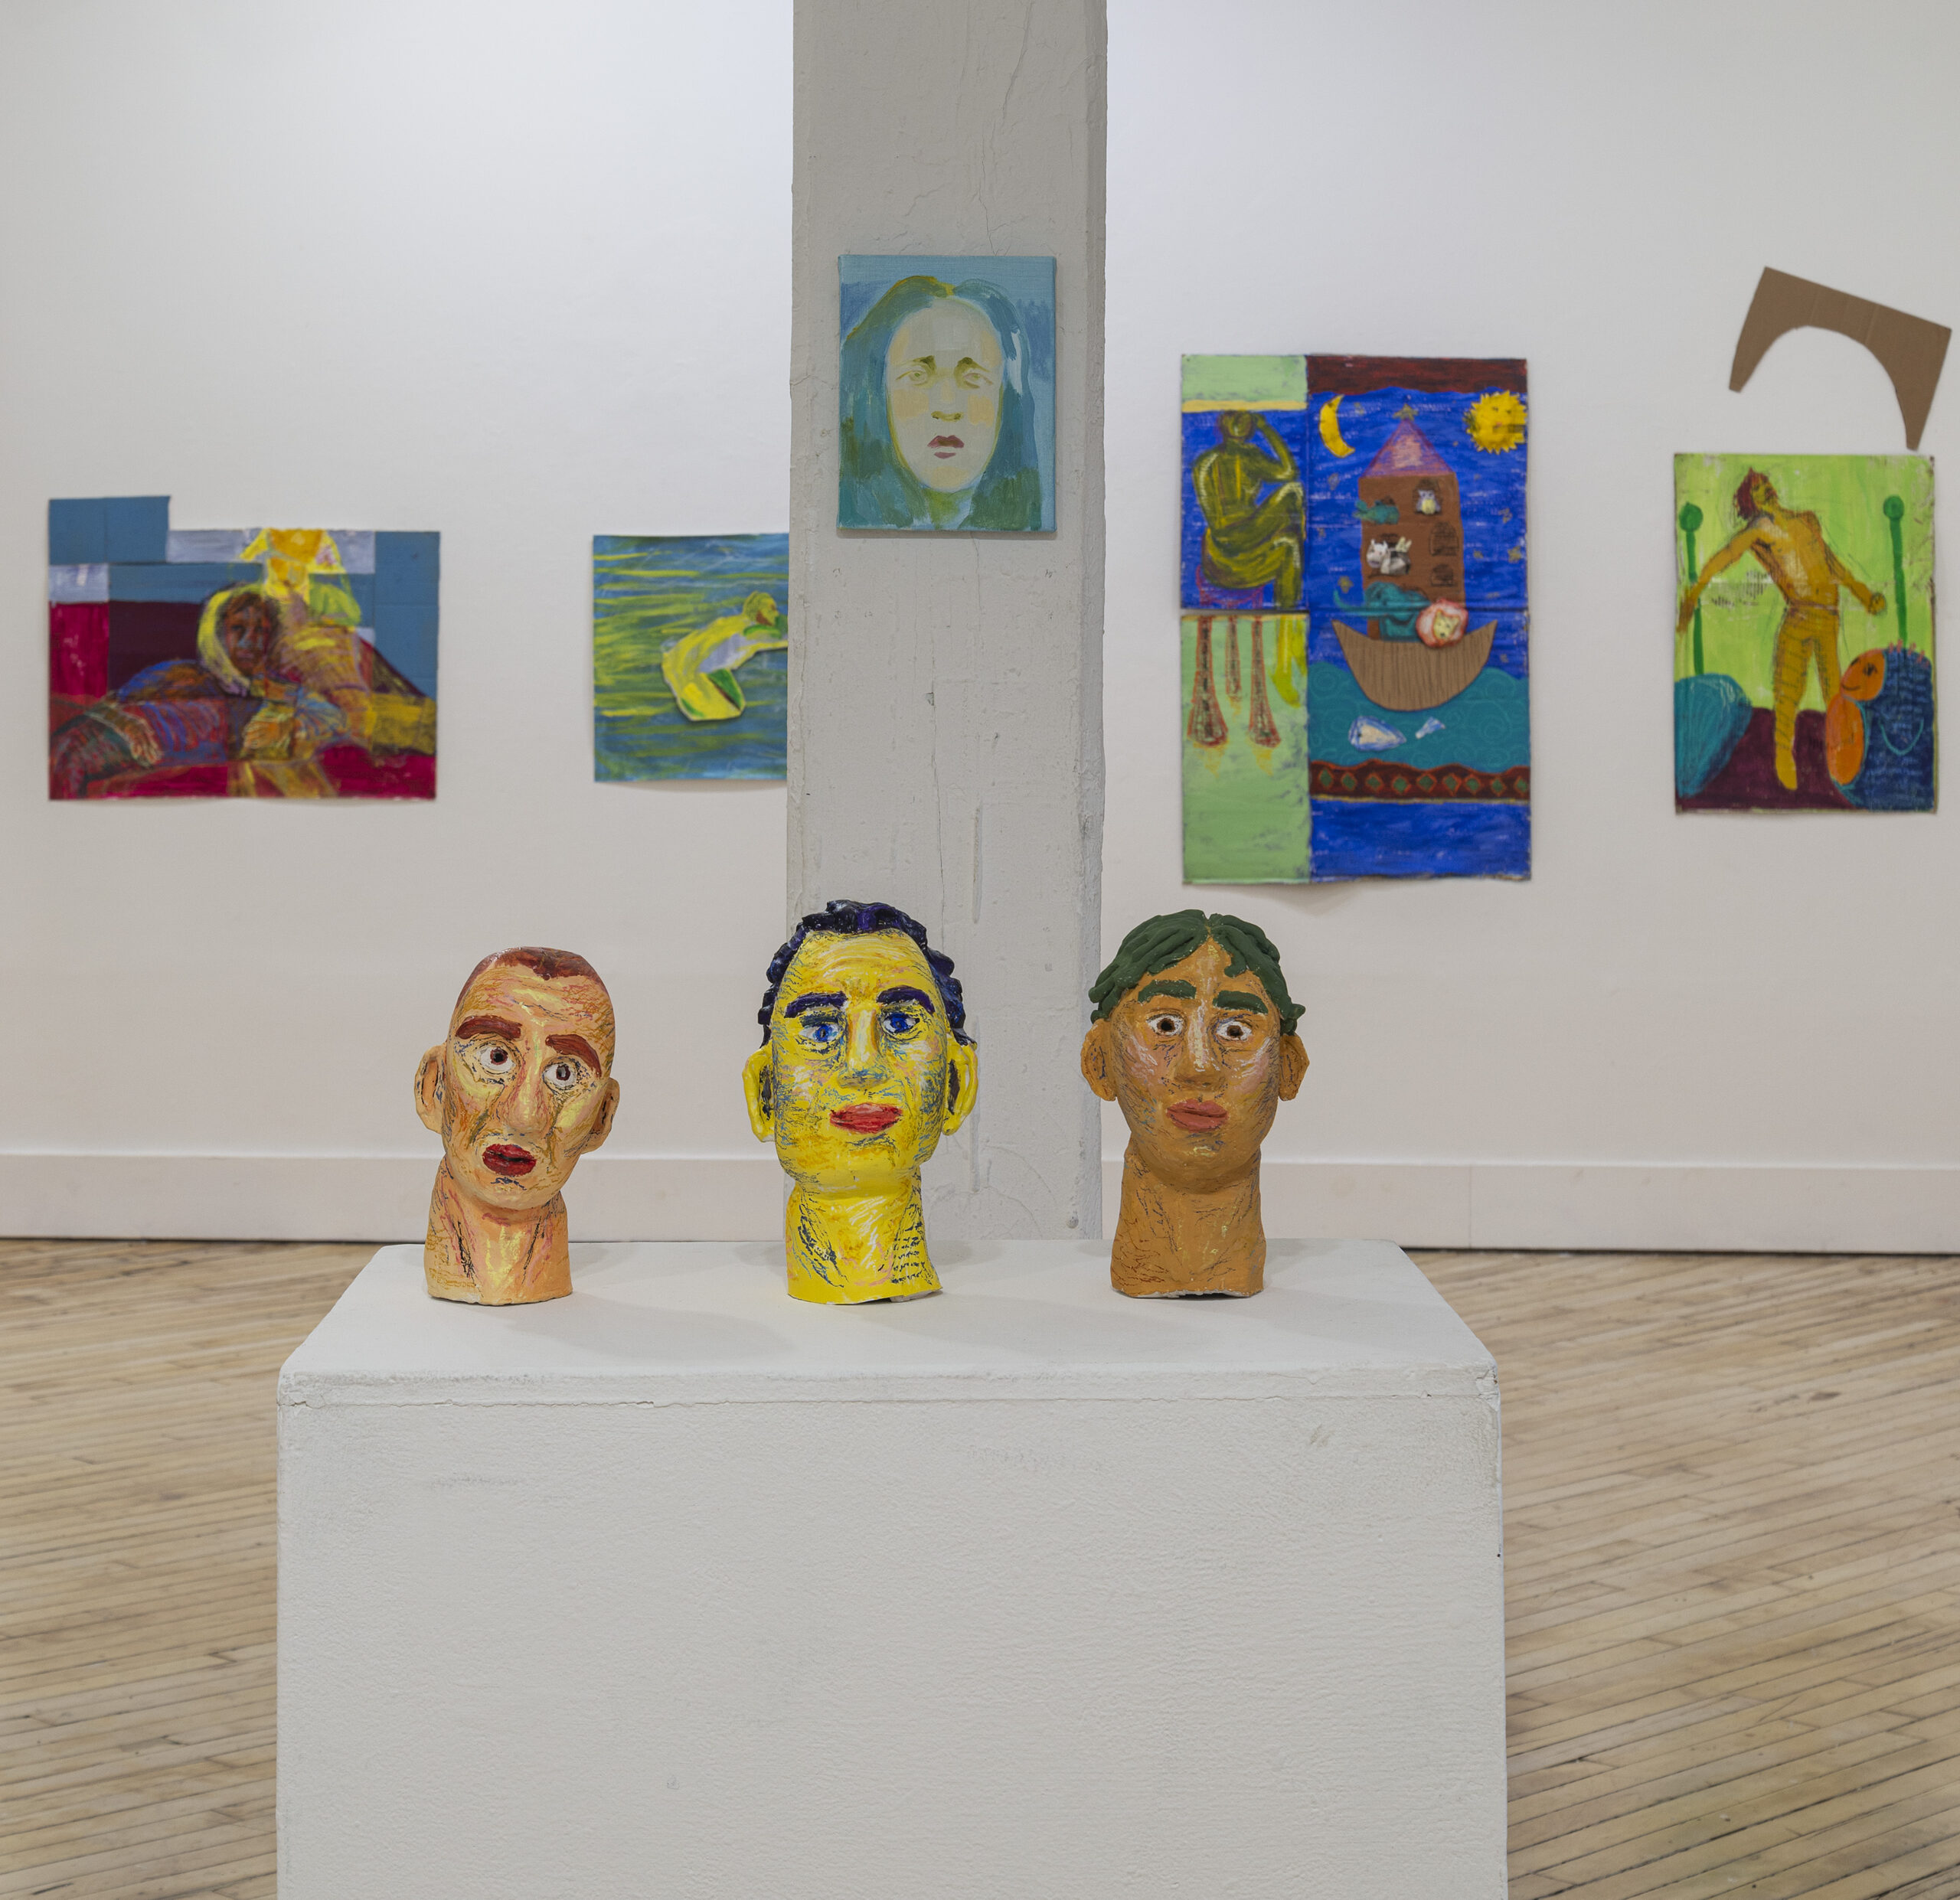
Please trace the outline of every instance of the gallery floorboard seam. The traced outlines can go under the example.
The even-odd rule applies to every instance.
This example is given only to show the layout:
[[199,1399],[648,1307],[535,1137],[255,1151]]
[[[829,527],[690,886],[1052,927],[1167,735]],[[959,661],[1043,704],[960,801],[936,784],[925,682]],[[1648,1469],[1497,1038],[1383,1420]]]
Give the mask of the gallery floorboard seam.
[[[1497,1356],[1504,1396],[1512,1900],[1747,1895],[1755,1900],[1960,1900],[1960,1261],[1932,1258],[1423,1253],[1417,1260]],[[273,1874],[274,1384],[277,1369],[368,1256],[364,1245],[0,1242],[0,1900],[272,1900]]]

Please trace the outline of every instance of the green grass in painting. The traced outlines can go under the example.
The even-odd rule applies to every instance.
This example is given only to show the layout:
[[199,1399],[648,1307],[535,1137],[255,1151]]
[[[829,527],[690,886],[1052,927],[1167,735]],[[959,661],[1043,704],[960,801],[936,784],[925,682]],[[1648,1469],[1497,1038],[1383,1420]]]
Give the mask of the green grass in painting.
[[[1684,511],[1697,509],[1695,555],[1698,570],[1741,527],[1733,496],[1751,467],[1767,475],[1786,508],[1816,514],[1823,537],[1847,568],[1886,601],[1883,613],[1869,615],[1848,589],[1840,592],[1839,659],[1846,666],[1860,653],[1900,641],[1892,521],[1884,506],[1889,498],[1898,498],[1899,563],[1904,576],[1905,642],[1929,658],[1933,652],[1932,462],[1920,456],[1766,456],[1689,455],[1675,457],[1676,605],[1689,581]],[[1759,563],[1749,555],[1712,581],[1702,598],[1702,671],[1733,677],[1756,707],[1772,707],[1772,665],[1785,601]],[[1682,678],[1695,672],[1693,627],[1676,637],[1675,675]],[[1800,709],[1822,708],[1815,669],[1808,676]]]
[[[1269,617],[1266,627],[1269,703],[1282,737],[1276,747],[1254,746],[1248,736],[1251,684],[1249,622],[1241,619],[1242,692],[1231,698],[1222,652],[1227,623],[1222,615],[1214,621],[1214,690],[1229,734],[1224,745],[1195,746],[1184,729],[1191,705],[1197,648],[1196,620],[1182,619],[1180,719],[1184,800],[1184,880],[1194,883],[1296,883],[1307,880],[1311,869],[1308,761],[1305,706],[1289,704],[1270,675],[1276,648],[1276,622]],[[1291,688],[1299,694],[1301,684],[1297,670]]]

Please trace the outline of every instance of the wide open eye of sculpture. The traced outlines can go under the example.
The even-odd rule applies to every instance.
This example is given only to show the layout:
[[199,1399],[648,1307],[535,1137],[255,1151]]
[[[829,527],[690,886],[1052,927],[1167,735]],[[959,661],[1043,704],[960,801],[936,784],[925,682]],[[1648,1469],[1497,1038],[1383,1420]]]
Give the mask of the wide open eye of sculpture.
[[1119,1222],[1112,1251],[1112,1284],[1132,1297],[1249,1294],[1262,1290],[1265,1246],[1258,1192],[1260,1150],[1279,1102],[1298,1093],[1308,1059],[1292,1027],[1300,1012],[1288,995],[1276,949],[1256,928],[1235,918],[1191,910],[1152,919],[1130,932],[1090,993],[1097,1008],[1081,1053],[1083,1076],[1098,1096],[1118,1102],[1130,1129]]
[[803,920],[769,966],[768,991],[760,1014],[765,1040],[745,1066],[744,1082],[752,1128],[760,1140],[772,1141],[794,1186],[785,1217],[789,1290],[794,1298],[844,1304],[913,1298],[939,1290],[925,1241],[919,1172],[943,1134],[957,1128],[970,1110],[977,1085],[977,1056],[964,1030],[964,1003],[950,961],[927,945],[922,927],[890,906],[838,899]]
[[425,1248],[425,1278],[432,1296],[471,1304],[508,1304],[559,1298],[571,1291],[564,1186],[581,1156],[603,1144],[616,1112],[619,1085],[610,1078],[615,1030],[609,994],[591,965],[571,952],[524,946],[486,958],[472,974],[453,1007],[448,1037],[424,1055],[415,1081],[418,1115],[443,1141]]

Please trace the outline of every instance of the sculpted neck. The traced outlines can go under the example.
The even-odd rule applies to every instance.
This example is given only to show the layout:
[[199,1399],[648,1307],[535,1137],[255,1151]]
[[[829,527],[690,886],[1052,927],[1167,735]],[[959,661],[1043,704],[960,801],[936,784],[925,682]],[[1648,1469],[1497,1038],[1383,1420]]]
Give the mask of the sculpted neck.
[[497,1304],[532,1302],[562,1297],[571,1292],[567,1214],[561,1194],[539,1208],[507,1211],[489,1207],[464,1195],[445,1161],[438,1174],[432,1200],[425,1250],[425,1273],[428,1291],[434,1297],[465,1302]]
[[1246,1296],[1263,1290],[1266,1242],[1261,1217],[1258,1155],[1243,1174],[1206,1190],[1180,1188],[1148,1171],[1133,1139],[1126,1150],[1119,1218],[1112,1245],[1112,1281],[1117,1290],[1134,1298],[1216,1293]]
[[844,1304],[913,1298],[939,1291],[941,1285],[926,1253],[920,1186],[916,1174],[905,1187],[869,1192],[827,1193],[795,1187],[785,1213],[789,1291],[793,1297],[815,1302]]

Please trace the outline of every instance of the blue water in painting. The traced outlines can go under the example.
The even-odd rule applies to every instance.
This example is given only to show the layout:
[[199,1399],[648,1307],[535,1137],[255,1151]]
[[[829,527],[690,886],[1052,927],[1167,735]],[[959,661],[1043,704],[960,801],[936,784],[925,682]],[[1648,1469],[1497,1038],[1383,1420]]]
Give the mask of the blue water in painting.
[[[1489,772],[1527,764],[1530,761],[1529,690],[1527,682],[1489,666],[1462,693],[1435,708],[1403,713],[1380,707],[1367,699],[1345,665],[1319,663],[1309,665],[1308,694],[1312,759],[1344,766],[1386,759],[1423,770],[1453,764]],[[1349,734],[1357,717],[1404,736],[1406,743],[1392,746],[1359,748],[1349,743]],[[1417,739],[1419,729],[1434,721],[1441,729]]]
[[786,775],[788,654],[781,650],[755,653],[738,671],[746,709],[733,720],[691,721],[679,711],[660,668],[663,642],[739,610],[749,593],[766,591],[785,609],[788,599],[786,534],[691,537],[598,536],[594,538],[594,776],[600,781],[718,778],[781,779]]
[[1312,872],[1314,882],[1339,881],[1366,877],[1484,876],[1525,878],[1530,872],[1530,811],[1525,805],[1400,804],[1318,798],[1312,801]]

